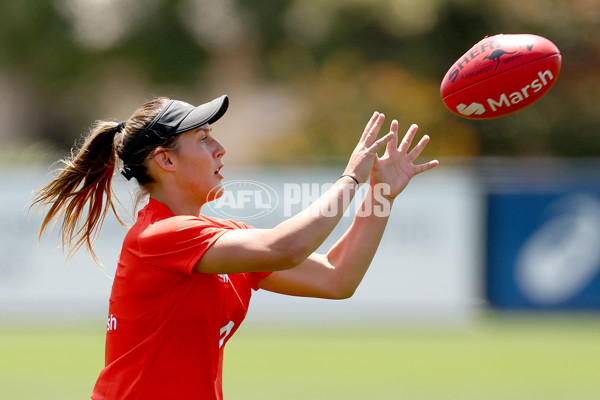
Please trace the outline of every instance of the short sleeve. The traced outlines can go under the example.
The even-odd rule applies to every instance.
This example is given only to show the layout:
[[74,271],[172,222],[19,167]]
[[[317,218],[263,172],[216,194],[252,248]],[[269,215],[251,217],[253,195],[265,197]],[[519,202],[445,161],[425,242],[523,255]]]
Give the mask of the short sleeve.
[[191,274],[195,266],[208,249],[215,243],[218,238],[230,229],[212,224],[207,221],[187,216],[174,216],[156,222],[148,226],[139,237],[140,258],[148,264],[158,267],[185,273]]
[[259,289],[258,286],[258,282],[263,279],[270,275],[273,272],[269,271],[264,271],[266,272],[253,272],[250,274],[251,284],[252,289],[255,290],[255,291]]

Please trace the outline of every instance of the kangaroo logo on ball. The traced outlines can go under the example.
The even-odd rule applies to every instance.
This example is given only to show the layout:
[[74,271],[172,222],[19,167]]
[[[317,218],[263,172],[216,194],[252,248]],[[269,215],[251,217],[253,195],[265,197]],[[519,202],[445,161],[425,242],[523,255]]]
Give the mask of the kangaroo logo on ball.
[[488,59],[492,61],[496,60],[496,65],[495,69],[496,71],[500,63],[500,59],[503,55],[508,54],[515,54],[516,52],[517,51],[512,52],[508,52],[501,49],[496,49],[498,50],[495,50],[490,54],[484,57],[484,59]]

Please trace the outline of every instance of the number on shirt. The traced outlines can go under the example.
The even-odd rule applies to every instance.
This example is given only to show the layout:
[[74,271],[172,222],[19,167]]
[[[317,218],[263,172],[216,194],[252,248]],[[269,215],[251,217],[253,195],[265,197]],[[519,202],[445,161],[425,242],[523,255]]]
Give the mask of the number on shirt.
[[228,337],[232,330],[234,326],[235,325],[233,321],[229,321],[225,326],[220,329],[220,334],[221,336],[219,342],[219,347],[220,349],[223,345],[227,337]]

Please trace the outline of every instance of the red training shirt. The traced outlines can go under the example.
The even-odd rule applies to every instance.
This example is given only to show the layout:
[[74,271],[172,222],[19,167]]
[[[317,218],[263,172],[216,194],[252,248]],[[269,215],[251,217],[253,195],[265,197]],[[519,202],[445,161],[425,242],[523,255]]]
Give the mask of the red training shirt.
[[222,399],[222,374],[223,346],[240,325],[246,314],[252,289],[257,290],[257,282],[270,273],[206,274],[193,272],[194,267],[205,252],[221,235],[231,229],[248,229],[248,224],[212,217],[175,216],[163,203],[150,199],[148,205],[139,212],[137,220],[126,236],[119,259],[110,299],[106,341],[105,367],[101,372],[91,396],[95,400],[115,400]]

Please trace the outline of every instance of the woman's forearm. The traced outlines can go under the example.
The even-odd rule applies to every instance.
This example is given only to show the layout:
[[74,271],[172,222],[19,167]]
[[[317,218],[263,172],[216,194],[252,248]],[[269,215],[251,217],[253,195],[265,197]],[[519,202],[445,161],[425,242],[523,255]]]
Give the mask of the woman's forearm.
[[292,217],[284,221],[271,230],[271,234],[276,242],[273,246],[286,249],[293,255],[293,259],[298,263],[304,260],[320,246],[333,230],[340,220],[356,193],[358,186],[351,178],[343,177],[308,207]]
[[393,199],[388,199],[380,195],[376,188],[371,187],[361,205],[350,227],[327,254],[328,261],[335,267],[335,279],[338,285],[347,297],[351,296],[359,285],[369,267],[378,247],[386,227],[392,207]]

